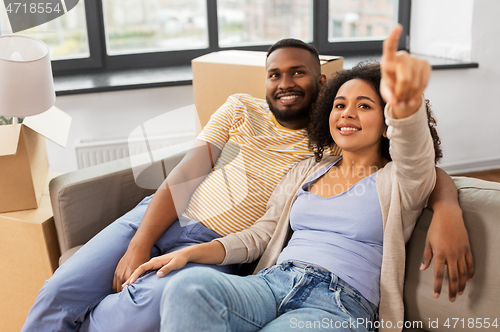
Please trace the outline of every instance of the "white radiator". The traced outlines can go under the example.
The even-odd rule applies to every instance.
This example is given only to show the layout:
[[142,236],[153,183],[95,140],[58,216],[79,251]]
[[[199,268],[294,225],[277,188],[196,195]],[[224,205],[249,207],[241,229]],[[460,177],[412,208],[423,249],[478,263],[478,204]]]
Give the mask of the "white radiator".
[[[147,152],[147,148],[143,140],[130,140],[125,137],[120,139],[97,140],[93,139],[81,139],[75,144],[75,148],[78,168],[80,169],[123,158],[129,157],[130,154],[134,155]],[[148,137],[149,146],[151,150],[155,150],[182,143],[194,140],[197,135],[193,132],[184,134],[166,135],[152,137]]]

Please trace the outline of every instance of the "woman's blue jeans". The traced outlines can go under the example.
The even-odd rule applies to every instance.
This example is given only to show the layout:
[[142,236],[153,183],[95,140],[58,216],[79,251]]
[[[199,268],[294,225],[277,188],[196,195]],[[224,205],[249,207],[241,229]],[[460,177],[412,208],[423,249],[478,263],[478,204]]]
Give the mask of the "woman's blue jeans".
[[197,267],[180,273],[173,277],[165,288],[161,302],[161,332],[190,331],[218,332],[229,331],[291,331],[295,330],[320,331],[372,331],[377,312],[376,306],[364,298],[358,291],[330,272],[319,268],[291,262],[286,262],[261,271],[256,275],[243,277],[225,274],[203,267]]

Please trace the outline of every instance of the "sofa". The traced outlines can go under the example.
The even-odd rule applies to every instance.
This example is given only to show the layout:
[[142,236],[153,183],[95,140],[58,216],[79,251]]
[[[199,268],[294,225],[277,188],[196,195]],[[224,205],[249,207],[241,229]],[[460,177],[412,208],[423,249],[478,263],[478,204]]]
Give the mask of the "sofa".
[[[432,297],[433,279],[433,265],[425,271],[419,271],[427,230],[432,216],[432,211],[424,210],[418,222],[413,235],[407,245],[407,264],[404,295],[405,299],[405,331],[495,330],[499,329],[500,321],[500,184],[466,177],[454,177],[469,236],[475,263],[475,275],[472,282],[468,283],[465,292],[453,303],[449,302],[447,289],[448,285],[446,279],[440,298],[436,299]],[[147,160],[132,167],[131,162],[128,158],[106,163],[59,176],[50,182],[50,194],[61,253],[60,264],[62,264],[80,247],[106,226],[131,209],[146,196],[152,194],[165,177],[183,157],[186,151],[173,151],[166,149],[153,161]]]

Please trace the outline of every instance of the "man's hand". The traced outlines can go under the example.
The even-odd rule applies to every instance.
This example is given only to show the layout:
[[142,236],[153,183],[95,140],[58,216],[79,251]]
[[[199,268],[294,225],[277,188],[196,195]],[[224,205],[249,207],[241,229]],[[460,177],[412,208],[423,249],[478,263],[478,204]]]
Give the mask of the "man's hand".
[[441,291],[445,268],[445,264],[448,270],[449,288],[449,300],[454,303],[457,294],[462,295],[467,281],[470,281],[474,273],[474,264],[468,238],[468,234],[465,228],[461,211],[456,209],[445,211],[436,209],[427,234],[424,253],[420,270],[424,270],[428,268],[434,255],[434,298],[439,297]]
[[421,271],[427,269],[433,257],[435,258],[434,267],[434,297],[439,297],[441,291],[445,268],[445,264],[448,270],[449,288],[449,297],[450,301],[454,302],[457,294],[461,295],[466,285],[466,281],[471,279],[474,273],[474,265],[469,242],[468,236],[463,219],[462,211],[459,205],[458,196],[455,184],[449,175],[441,169],[436,166],[436,184],[432,193],[429,198],[428,207],[434,211],[433,217],[427,233],[425,248],[421,266]]
[[122,284],[127,281],[132,274],[140,265],[146,263],[150,258],[150,252],[146,252],[132,249],[130,247],[119,262],[115,271],[112,285],[114,293],[119,293],[122,289]]
[[398,51],[398,44],[400,36],[402,32],[402,26],[398,24],[391,32],[383,44],[383,53],[381,63],[381,80],[380,91],[383,98],[392,108],[393,114],[390,115],[395,118],[403,118],[412,114],[418,110],[422,101],[422,95],[427,85],[431,72],[431,68],[427,61],[419,59],[409,54],[405,51]]

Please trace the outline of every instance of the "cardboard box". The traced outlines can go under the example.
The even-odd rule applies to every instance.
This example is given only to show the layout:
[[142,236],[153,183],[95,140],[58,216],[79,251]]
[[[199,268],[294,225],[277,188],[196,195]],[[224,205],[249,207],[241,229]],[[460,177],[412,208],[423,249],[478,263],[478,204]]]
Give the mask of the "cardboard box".
[[[265,99],[265,90],[266,70],[265,68],[266,52],[242,51],[233,50],[235,51],[224,51],[214,52],[197,58],[192,60],[193,79],[194,99],[201,126],[199,129],[203,127],[208,121],[210,117],[227,99],[231,95],[235,93],[247,93],[257,98]],[[329,76],[343,67],[343,58],[336,56],[320,56],[322,73]]]
[[25,118],[22,124],[0,126],[0,213],[5,212],[38,208],[49,167],[45,144],[45,137],[64,147],[68,136],[71,119],[68,115],[57,108],[53,107],[42,114]]
[[60,256],[60,252],[47,183],[55,174],[49,174],[45,181],[41,200],[38,208],[14,212],[0,213],[0,244],[0,270],[8,274],[0,284],[0,331],[5,332],[11,332],[20,331],[29,310],[33,305],[39,290],[47,279],[51,277],[58,265],[58,260]]

